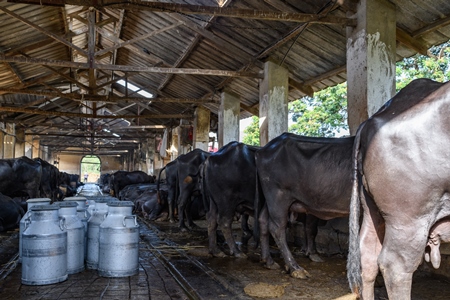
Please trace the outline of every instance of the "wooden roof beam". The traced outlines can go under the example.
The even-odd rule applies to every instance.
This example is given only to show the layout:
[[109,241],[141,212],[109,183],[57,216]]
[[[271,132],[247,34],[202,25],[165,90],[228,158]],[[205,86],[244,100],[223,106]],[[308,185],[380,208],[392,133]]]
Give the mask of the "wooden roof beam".
[[205,99],[187,98],[177,98],[159,97],[153,98],[135,97],[125,96],[121,97],[109,95],[94,95],[74,93],[53,92],[45,91],[28,90],[20,89],[16,89],[0,88],[0,93],[4,93],[21,94],[41,96],[52,98],[57,98],[57,97],[69,99],[77,101],[107,102],[124,102],[128,101],[139,102],[147,101],[156,102],[184,103],[194,103],[198,104],[211,103],[215,101]]
[[194,115],[188,114],[156,114],[134,115],[97,115],[91,114],[75,113],[54,111],[44,110],[30,109],[15,107],[10,107],[2,106],[0,108],[0,112],[4,111],[22,113],[34,115],[46,115],[62,116],[80,118],[105,119],[126,119],[135,118],[158,119],[192,119]]
[[0,62],[9,62],[33,64],[55,66],[59,66],[80,69],[89,69],[92,67],[95,69],[129,72],[140,72],[161,73],[165,73],[189,75],[221,76],[232,77],[244,77],[261,78],[264,76],[259,72],[234,71],[228,70],[197,69],[187,68],[171,68],[149,67],[117,65],[101,64],[94,64],[93,66],[89,63],[82,63],[67,61],[43,59],[36,58],[16,57],[6,56],[0,53]]

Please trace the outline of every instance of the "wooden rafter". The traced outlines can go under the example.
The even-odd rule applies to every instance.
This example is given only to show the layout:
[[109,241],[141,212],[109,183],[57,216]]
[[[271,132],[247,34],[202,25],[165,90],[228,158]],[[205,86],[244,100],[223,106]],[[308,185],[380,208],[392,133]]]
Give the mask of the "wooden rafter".
[[71,117],[82,118],[108,119],[124,119],[135,118],[158,119],[190,119],[194,117],[192,115],[182,114],[156,114],[134,115],[100,115],[77,113],[65,112],[55,111],[51,111],[14,107],[0,106],[0,112],[4,111],[11,112],[17,112],[35,115],[50,115]]
[[302,23],[311,22],[321,24],[334,24],[352,26],[356,25],[355,20],[347,18],[317,14],[310,14],[289,12],[269,11],[211,6],[182,4],[161,2],[156,2],[133,0],[108,0],[98,1],[76,0],[29,0],[21,1],[19,0],[11,2],[18,2],[33,3],[41,5],[66,5],[64,4],[83,6],[90,6],[100,8],[110,8],[134,10],[141,10],[171,13],[180,13],[184,14],[220,16],[222,17],[237,18],[260,20],[273,21],[297,22]]
[[[190,75],[195,75],[235,77],[245,77],[262,78],[262,74],[258,72],[245,72],[225,70],[200,69],[184,68],[172,68],[150,67],[116,65],[104,64],[94,64],[93,68],[97,69],[130,72],[166,73]],[[43,65],[66,67],[80,69],[87,69],[91,68],[91,63],[82,63],[66,61],[19,57],[11,57],[0,54],[0,62],[10,62]]]

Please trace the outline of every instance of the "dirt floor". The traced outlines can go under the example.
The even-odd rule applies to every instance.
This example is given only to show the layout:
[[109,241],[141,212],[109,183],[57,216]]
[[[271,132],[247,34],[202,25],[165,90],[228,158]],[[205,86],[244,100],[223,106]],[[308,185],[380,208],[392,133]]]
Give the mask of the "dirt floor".
[[[167,238],[183,247],[190,255],[194,256],[206,266],[210,268],[223,283],[231,285],[230,289],[241,290],[252,299],[264,298],[269,299],[334,299],[345,300],[356,299],[350,293],[346,276],[346,258],[338,255],[330,257],[322,256],[324,263],[316,263],[301,255],[298,251],[294,251],[294,256],[299,264],[311,274],[311,278],[304,280],[292,278],[282,270],[266,270],[259,261],[259,250],[254,249],[254,241],[250,239],[246,252],[248,259],[241,259],[229,257],[225,258],[213,258],[208,254],[206,224],[205,220],[195,221],[199,228],[190,232],[180,232],[176,224],[171,224],[167,222],[154,222],[150,224],[158,229],[158,234],[162,239]],[[417,271],[414,279],[412,295],[412,300],[441,299],[450,299],[450,281],[439,278],[433,278],[429,274]],[[387,295],[380,276],[379,284],[376,290],[376,299],[388,299]],[[271,252],[276,261],[282,266],[283,261],[277,248],[273,246]],[[237,241],[240,241],[241,235],[238,222],[233,227]],[[226,252],[226,245],[222,245],[224,249]]]

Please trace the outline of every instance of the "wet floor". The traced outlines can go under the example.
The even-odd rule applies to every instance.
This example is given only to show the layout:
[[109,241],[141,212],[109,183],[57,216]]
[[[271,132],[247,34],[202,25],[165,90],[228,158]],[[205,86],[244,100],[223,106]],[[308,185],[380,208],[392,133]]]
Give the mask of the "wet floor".
[[[207,244],[206,222],[202,220],[195,221],[199,228],[188,233],[180,231],[175,223],[163,222],[150,223],[140,220],[139,273],[133,276],[118,278],[108,278],[99,276],[95,270],[86,270],[79,273],[70,275],[66,281],[56,284],[33,286],[21,284],[21,265],[17,263],[18,232],[13,232],[0,237],[0,262],[2,266],[0,273],[0,299],[158,299],[262,299],[263,295],[267,299],[337,299],[342,300],[355,299],[350,295],[346,275],[346,261],[344,256],[323,257],[324,263],[315,263],[295,252],[295,259],[313,276],[306,280],[294,279],[281,270],[266,270],[259,261],[259,251],[254,249],[252,239],[248,242],[247,259],[228,258],[213,258],[208,255]],[[439,278],[434,278],[426,273],[418,272],[414,278],[412,300],[443,299],[450,299],[450,282]],[[98,188],[95,184],[86,184],[79,195],[91,199],[100,196]],[[381,285],[376,290],[376,300],[387,299],[385,290]],[[275,260],[282,266],[282,259],[274,246],[271,250]],[[239,223],[232,227],[238,242],[240,238]]]

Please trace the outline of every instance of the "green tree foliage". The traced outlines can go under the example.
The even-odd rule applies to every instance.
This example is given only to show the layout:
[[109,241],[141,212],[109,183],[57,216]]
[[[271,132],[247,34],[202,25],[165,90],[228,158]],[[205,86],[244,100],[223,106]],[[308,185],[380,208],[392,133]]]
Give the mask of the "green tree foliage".
[[[292,118],[292,123],[289,128],[289,132],[301,135],[323,137],[332,137],[342,133],[348,130],[347,119],[347,89],[346,82],[315,93],[314,97],[305,97],[289,103],[289,113]],[[413,80],[420,78],[427,78],[442,82],[450,81],[450,41],[441,45],[433,47],[429,49],[429,56],[417,55],[404,59],[396,64],[396,90],[398,91],[403,88]],[[259,138],[258,117],[252,117],[254,118],[250,129],[244,130],[244,143],[252,143],[259,142]]]
[[260,145],[259,134],[259,118],[255,116],[252,116],[252,121],[249,126],[244,129],[244,133],[243,142],[244,144],[258,146]]
[[314,97],[305,97],[289,103],[289,113],[291,114],[293,123],[289,128],[289,132],[301,135],[321,137],[332,137],[341,132],[348,130],[347,119],[347,98],[346,91],[347,89],[346,82],[315,93]]
[[406,58],[396,64],[396,90],[398,91],[407,85],[411,81],[414,79],[423,78],[428,78],[440,82],[447,82],[450,78],[450,43],[444,43],[444,44],[430,48],[429,51],[430,56],[419,55],[415,55],[409,58]]

